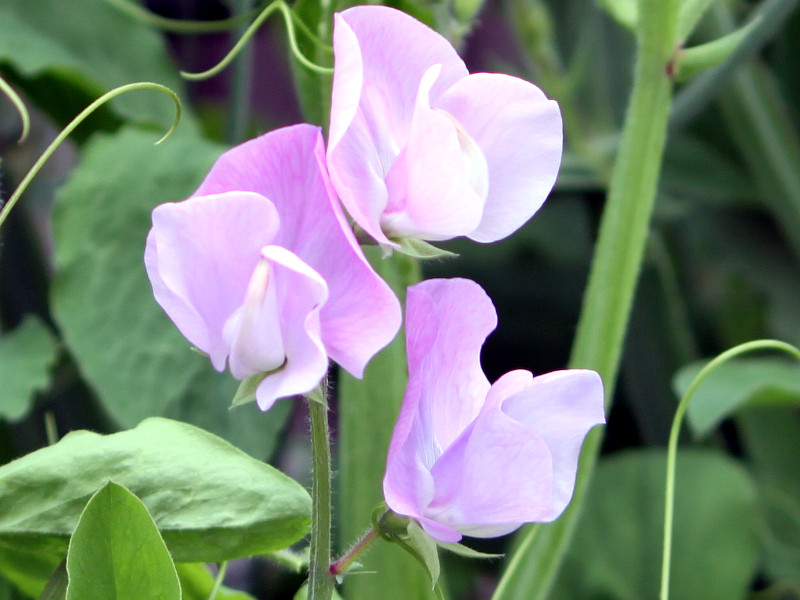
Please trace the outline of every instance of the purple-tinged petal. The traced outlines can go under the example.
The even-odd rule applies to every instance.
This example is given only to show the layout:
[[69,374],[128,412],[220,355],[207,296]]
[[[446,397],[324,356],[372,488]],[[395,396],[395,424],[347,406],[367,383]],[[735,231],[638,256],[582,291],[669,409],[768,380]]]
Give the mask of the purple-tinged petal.
[[562,122],[558,103],[548,100],[541,90],[529,82],[508,75],[479,73],[465,77],[456,83],[433,102],[433,106],[446,111],[453,115],[482,150],[488,164],[489,178],[489,191],[482,220],[477,228],[467,236],[479,242],[492,242],[508,236],[521,226],[541,207],[554,185],[561,161],[562,141]]
[[243,192],[198,197],[182,202],[159,205],[152,213],[153,226],[148,236],[145,254],[145,264],[157,301],[191,343],[210,356],[212,363],[217,370],[224,370],[230,347],[223,338],[224,324],[243,302],[250,279],[261,256],[261,247],[272,242],[279,225],[279,218],[274,206],[269,200],[256,194]]
[[354,220],[380,243],[391,244],[380,229],[379,218],[389,200],[383,180],[407,139],[420,81],[428,68],[436,64],[442,65],[442,72],[432,93],[436,96],[468,72],[448,41],[431,29],[400,11],[381,6],[360,6],[335,15],[334,38],[335,65],[331,107],[328,165],[334,185],[343,203]]
[[287,248],[323,277],[328,286],[329,298],[320,315],[323,342],[331,358],[356,377],[361,377],[365,366],[372,356],[392,340],[400,327],[402,317],[399,303],[390,288],[373,270],[365,258],[337,202],[325,168],[324,147],[320,128],[302,124],[277,130],[242,144],[226,152],[218,160],[195,194],[214,193],[236,189],[257,192],[273,201],[280,218],[280,229],[271,243]]
[[552,513],[553,470],[550,452],[544,440],[528,427],[510,418],[496,406],[483,411],[457,441],[446,450],[432,469],[436,487],[435,497],[424,514],[467,535],[479,537],[492,537],[508,533],[525,522],[538,521]]
[[[576,369],[553,372],[535,377],[529,386],[504,399],[502,403],[502,412],[529,428],[547,444],[553,460],[553,506],[551,514],[536,520],[549,521],[558,517],[569,502],[573,493],[581,445],[588,431],[596,425],[605,423],[603,385],[600,376],[594,371]],[[502,377],[494,386],[501,383]]]
[[407,143],[386,176],[389,201],[381,217],[381,229],[394,237],[410,237],[434,241],[444,240],[469,233],[477,227],[481,220],[488,187],[487,165],[482,152],[453,117],[444,111],[431,108],[429,95],[441,69],[439,64],[427,70],[420,84],[416,106]]
[[470,279],[432,279],[410,287],[407,296],[407,348],[409,371],[409,389],[418,387],[421,398],[418,412],[429,415],[434,438],[440,449],[446,449],[477,415],[483,403],[490,386],[480,366],[480,350],[487,336],[496,327],[497,319],[493,304],[481,287]]
[[320,325],[320,312],[328,297],[328,289],[322,277],[291,252],[279,246],[270,245],[262,248],[262,256],[269,263],[270,285],[274,284],[276,306],[280,312],[279,319],[282,341],[285,354],[285,364],[270,374],[256,388],[256,399],[261,410],[268,410],[278,398],[310,392],[318,385],[328,369],[328,358],[321,338]]

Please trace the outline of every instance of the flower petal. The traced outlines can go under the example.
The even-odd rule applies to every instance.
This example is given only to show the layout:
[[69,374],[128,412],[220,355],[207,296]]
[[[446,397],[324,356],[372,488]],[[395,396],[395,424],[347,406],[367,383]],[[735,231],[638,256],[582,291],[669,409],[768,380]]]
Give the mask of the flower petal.
[[402,317],[399,303],[390,288],[373,270],[364,256],[337,202],[325,168],[324,147],[320,129],[306,123],[277,130],[233,148],[220,157],[196,193],[200,194],[237,189],[259,192],[273,202],[280,216],[281,226],[272,243],[287,248],[326,280],[329,291],[329,300],[323,308],[320,317],[323,341],[331,358],[356,377],[361,377],[365,366],[372,356],[391,341],[399,329]]
[[548,100],[541,90],[529,82],[504,74],[477,73],[464,78],[457,82],[433,102],[433,106],[451,113],[482,150],[488,164],[489,176],[489,192],[480,226],[467,236],[479,242],[492,242],[508,236],[521,226],[541,207],[555,183],[561,160],[562,146],[562,121],[559,107],[555,101]]
[[335,15],[334,40],[335,65],[331,109],[331,119],[328,154],[328,164],[333,184],[349,213],[360,226],[380,243],[391,244],[380,229],[379,218],[389,200],[383,180],[407,139],[420,81],[428,68],[436,64],[442,65],[442,72],[433,90],[434,97],[468,73],[464,64],[444,37],[402,12],[382,6],[359,6]]
[[410,237],[434,241],[445,240],[470,233],[480,224],[486,197],[488,177],[486,161],[481,151],[453,117],[444,111],[431,108],[429,95],[441,69],[439,64],[427,70],[420,84],[416,106],[407,143],[385,178],[390,198],[381,218],[382,230],[394,237]]
[[480,366],[480,350],[487,336],[496,327],[497,319],[493,304],[481,287],[470,279],[429,279],[408,289],[406,329],[409,376],[409,390],[420,394],[419,412],[430,415],[432,431],[436,442],[441,449],[446,449],[478,414],[490,386]]
[[[531,384],[502,400],[502,411],[511,418],[524,425],[546,442],[553,459],[553,512],[538,520],[549,521],[558,517],[569,502],[573,493],[581,445],[587,433],[593,426],[605,423],[603,385],[599,375],[594,371],[574,369],[558,371],[534,377]],[[496,394],[503,395],[510,390],[501,390],[503,378],[494,384],[490,398]]]
[[508,533],[526,522],[538,521],[552,513],[552,496],[553,482],[552,459],[545,441],[528,427],[510,418],[495,406],[483,411],[458,440],[446,450],[431,470],[436,488],[434,499],[424,512],[425,516],[447,525],[466,535],[478,537],[494,537]]
[[145,254],[145,265],[158,302],[188,340],[211,358],[212,363],[217,370],[223,371],[230,347],[223,338],[224,323],[243,303],[248,284],[261,255],[261,247],[272,242],[279,225],[279,217],[273,204],[261,195],[245,192],[196,197],[179,203],[168,203],[157,206],[152,215],[153,226],[148,236]]
[[321,339],[320,324],[320,311],[328,297],[327,285],[320,275],[284,247],[270,245],[262,249],[262,256],[269,262],[270,274],[276,293],[276,305],[280,312],[279,321],[286,360],[282,367],[268,375],[256,388],[256,399],[261,410],[268,410],[278,398],[310,392],[318,385],[328,370],[328,357]]

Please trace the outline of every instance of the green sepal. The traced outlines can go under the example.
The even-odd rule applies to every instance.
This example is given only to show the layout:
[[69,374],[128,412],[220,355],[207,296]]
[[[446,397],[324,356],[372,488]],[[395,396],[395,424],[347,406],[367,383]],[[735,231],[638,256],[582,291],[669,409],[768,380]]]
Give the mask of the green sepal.
[[457,257],[457,254],[439,248],[425,241],[413,238],[403,238],[396,241],[400,244],[400,248],[396,249],[397,252],[408,256],[422,260]]
[[71,539],[66,560],[68,579],[66,600],[139,600],[143,598],[157,598],[161,600],[182,600],[181,587],[174,563],[153,519],[142,501],[124,487],[110,481],[92,496],[83,511]]
[[440,566],[438,554],[437,544],[421,527],[415,520],[409,520],[406,531],[407,535],[407,545],[403,546],[408,550],[413,550],[412,554],[426,569],[431,579],[433,590],[437,586],[440,574]]
[[459,543],[453,543],[437,542],[438,547],[458,555],[465,558],[476,559],[486,559],[490,560],[503,558],[506,555],[502,554],[484,553],[473,549]]
[[761,19],[757,18],[740,28],[718,39],[690,48],[682,50],[676,53],[674,66],[675,70],[675,79],[679,82],[684,82],[703,70],[716,66],[728,59],[742,42],[758,24]]
[[322,386],[318,386],[311,391],[303,395],[310,401],[316,402],[323,406],[327,407],[327,403],[325,395],[323,391]]
[[257,374],[241,381],[231,402],[231,408],[255,401],[255,393],[258,386],[265,378],[268,374]]

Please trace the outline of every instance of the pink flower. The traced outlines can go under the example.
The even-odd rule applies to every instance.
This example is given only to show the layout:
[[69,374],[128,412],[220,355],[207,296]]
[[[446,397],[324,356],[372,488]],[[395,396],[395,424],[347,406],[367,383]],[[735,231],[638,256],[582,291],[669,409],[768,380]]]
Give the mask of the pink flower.
[[227,363],[237,379],[266,374],[256,390],[256,398],[263,411],[269,409],[277,398],[313,391],[327,371],[329,356],[356,377],[361,377],[367,361],[394,337],[401,323],[400,305],[389,287],[370,267],[353,236],[332,191],[324,165],[324,147],[319,129],[306,124],[275,131],[234,148],[221,156],[195,194],[184,202],[163,204],[153,211],[153,226],[146,241],[145,264],[158,302],[192,344],[209,356],[214,367],[221,372]]
[[480,243],[503,239],[521,226],[540,208],[554,184],[561,160],[562,125],[559,107],[532,84],[509,75],[481,73],[471,75],[446,38],[402,12],[382,6],[358,6],[335,15],[334,44],[335,61],[328,154],[328,167],[334,187],[355,222],[381,245],[397,246],[394,240],[405,237],[436,241],[464,235]]
[[595,425],[604,423],[603,389],[599,374],[586,370],[563,370],[535,377],[528,371],[509,371],[491,386],[481,370],[479,356],[483,342],[496,325],[496,314],[490,299],[476,283],[463,279],[433,279],[408,289],[406,327],[409,380],[401,411],[392,436],[383,486],[386,503],[394,512],[416,519],[433,539],[445,542],[457,542],[462,536],[491,537],[503,535],[528,522],[548,522],[558,517],[572,498],[579,453],[585,435]]

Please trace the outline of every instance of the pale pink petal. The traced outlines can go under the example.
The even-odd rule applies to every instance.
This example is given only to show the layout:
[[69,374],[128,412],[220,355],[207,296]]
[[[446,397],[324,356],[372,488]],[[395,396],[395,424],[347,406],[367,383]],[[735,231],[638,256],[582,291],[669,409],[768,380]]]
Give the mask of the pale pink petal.
[[490,386],[480,366],[480,350],[487,336],[496,327],[497,319],[493,304],[481,287],[469,279],[431,279],[409,288],[407,296],[407,347],[409,370],[409,386],[419,385],[422,397],[418,411],[429,413],[436,442],[442,450],[447,448],[475,417],[479,412]]
[[477,228],[467,236],[479,242],[492,242],[508,236],[521,226],[541,207],[554,185],[560,164],[562,147],[562,122],[558,103],[548,100],[541,90],[529,82],[504,74],[478,73],[465,77],[456,83],[432,103],[434,107],[443,109],[453,115],[482,150],[488,164],[489,176],[489,191],[482,220]]
[[484,410],[456,442],[447,449],[431,470],[437,488],[434,498],[424,515],[467,535],[478,537],[493,537],[510,532],[526,522],[540,521],[552,513],[553,467],[549,450],[544,440],[528,427],[510,418],[497,408]]
[[329,288],[329,299],[320,314],[323,341],[331,358],[356,377],[361,377],[365,366],[370,358],[393,339],[402,323],[399,303],[390,288],[369,266],[341,210],[327,176],[324,161],[324,147],[320,128],[302,124],[277,130],[233,148],[220,157],[198,190],[197,194],[239,189],[258,192],[273,202],[280,216],[281,226],[272,243],[287,248],[324,278]]
[[488,179],[486,162],[481,151],[452,116],[443,111],[431,108],[429,99],[431,88],[436,81],[441,69],[439,64],[427,70],[420,84],[416,106],[407,143],[387,174],[386,183],[390,199],[381,218],[382,230],[395,237],[410,237],[434,241],[444,240],[471,233],[481,221],[487,190]]
[[157,206],[152,215],[153,226],[148,236],[145,254],[145,265],[153,287],[155,298],[186,338],[199,349],[209,355],[215,368],[222,371],[230,348],[223,338],[223,325],[243,302],[249,281],[261,256],[261,247],[272,242],[279,225],[279,218],[273,204],[263,197],[253,193],[233,192],[226,194],[198,197],[179,203],[169,203]]
[[328,370],[327,355],[321,339],[320,326],[320,311],[328,296],[327,286],[322,277],[291,252],[279,246],[270,245],[262,248],[262,256],[268,261],[277,296],[276,303],[280,313],[279,320],[286,359],[282,367],[268,375],[257,387],[256,399],[261,410],[268,410],[278,398],[311,392],[318,385]]
[[406,141],[420,81],[428,67],[437,64],[442,65],[442,72],[433,91],[436,96],[468,72],[448,41],[431,29],[400,11],[380,6],[360,6],[335,15],[334,38],[335,65],[331,109],[331,119],[328,154],[328,164],[333,184],[349,213],[362,228],[382,244],[391,243],[380,230],[379,217],[388,202],[384,179]]
[[528,427],[546,442],[553,459],[553,512],[540,520],[545,521],[552,520],[559,516],[569,502],[573,494],[580,450],[585,436],[593,426],[605,423],[603,385],[600,376],[594,371],[576,369],[553,372],[535,377],[529,387],[518,392],[502,401],[502,410],[505,414]]

